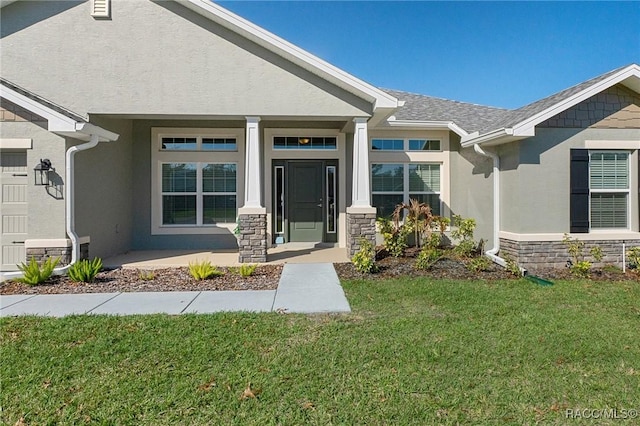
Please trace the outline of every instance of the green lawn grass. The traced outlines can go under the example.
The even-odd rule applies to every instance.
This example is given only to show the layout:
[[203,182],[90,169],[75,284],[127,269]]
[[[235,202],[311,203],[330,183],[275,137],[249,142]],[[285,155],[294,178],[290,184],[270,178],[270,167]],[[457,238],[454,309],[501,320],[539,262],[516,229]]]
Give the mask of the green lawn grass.
[[[526,281],[432,281],[425,279],[384,281],[354,281],[343,283],[354,312],[346,315],[238,314],[112,317],[80,316],[57,319],[28,317],[1,320],[1,384],[2,422],[12,426],[22,417],[27,424],[129,424],[133,425],[194,424],[291,425],[314,424],[378,425],[385,424],[567,424],[566,409],[592,409],[640,410],[640,283],[557,282],[553,287],[541,287]],[[633,424],[633,420],[600,419],[595,424]],[[257,398],[241,397],[248,385]]]

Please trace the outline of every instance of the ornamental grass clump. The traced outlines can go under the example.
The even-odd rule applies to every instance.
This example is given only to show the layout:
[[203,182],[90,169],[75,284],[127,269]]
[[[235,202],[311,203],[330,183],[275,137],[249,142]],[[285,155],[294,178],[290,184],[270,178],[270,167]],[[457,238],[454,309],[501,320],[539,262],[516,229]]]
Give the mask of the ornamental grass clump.
[[223,272],[219,270],[216,266],[214,266],[208,261],[189,263],[189,272],[192,277],[197,280],[200,281],[217,276],[223,275]]
[[101,258],[96,257],[91,261],[86,259],[82,259],[71,265],[68,271],[68,277],[74,282],[80,282],[89,283],[94,281],[98,273],[102,270],[103,264]]
[[30,285],[37,285],[42,283],[49,279],[60,260],[60,258],[47,258],[40,266],[33,256],[28,264],[22,263],[18,266],[19,270],[23,273],[23,277],[17,280],[21,282]]
[[239,266],[231,269],[233,271],[242,277],[245,278],[252,276],[255,272],[257,267],[257,264],[243,264]]

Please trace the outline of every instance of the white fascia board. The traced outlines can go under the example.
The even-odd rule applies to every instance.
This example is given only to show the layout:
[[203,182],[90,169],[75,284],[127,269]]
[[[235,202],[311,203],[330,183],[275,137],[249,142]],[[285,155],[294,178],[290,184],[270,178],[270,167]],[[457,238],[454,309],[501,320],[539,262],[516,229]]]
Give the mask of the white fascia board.
[[544,121],[609,88],[628,79],[632,79],[640,81],[640,65],[632,64],[607,78],[572,96],[567,98],[531,117],[513,126],[514,135],[523,136],[535,136],[534,127]]
[[381,108],[398,108],[398,100],[385,92],[363,81],[273,34],[241,17],[208,0],[189,0],[185,2],[179,1],[179,3],[217,23],[239,34],[263,47],[320,76],[346,90],[359,95],[369,101],[374,103],[374,109]]
[[13,90],[5,86],[0,85],[0,97],[1,97],[47,120],[47,131],[81,139],[85,139],[82,135],[89,135],[94,134],[98,135],[101,141],[115,141],[119,136],[118,134],[108,131],[90,123],[77,121],[70,117],[64,115],[42,104],[35,100]]
[[468,138],[463,138],[461,144],[462,147],[469,147],[476,144],[484,144],[488,143],[495,144],[505,138],[509,138],[513,136],[513,129],[509,128],[501,128],[486,134],[479,136],[475,133],[471,134]]
[[48,123],[48,130],[54,132],[64,132],[75,131],[77,121],[62,114],[44,105],[5,86],[0,85],[0,97],[1,97],[25,109],[46,119]]
[[119,134],[112,132],[90,123],[77,123],[76,128],[77,131],[86,135],[97,135],[100,142],[104,142],[115,141],[119,138]]
[[455,123],[451,121],[430,121],[408,120],[398,120],[391,116],[387,121],[388,125],[392,127],[403,128],[428,129],[450,130],[462,137],[470,135],[467,132]]

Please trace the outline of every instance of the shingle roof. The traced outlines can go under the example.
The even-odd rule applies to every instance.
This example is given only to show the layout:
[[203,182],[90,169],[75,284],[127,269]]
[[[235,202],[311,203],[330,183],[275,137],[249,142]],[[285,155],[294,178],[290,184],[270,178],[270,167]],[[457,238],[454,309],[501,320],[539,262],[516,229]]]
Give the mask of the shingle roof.
[[452,121],[469,133],[478,132],[482,135],[498,129],[513,127],[531,117],[581,92],[628,67],[624,66],[606,73],[514,110],[491,107],[449,100],[401,91],[382,89],[400,100],[405,102],[405,106],[399,107],[395,115],[397,120],[436,121]]
[[76,113],[45,99],[38,95],[12,83],[4,78],[0,77],[0,84],[28,98],[33,100],[42,105],[62,115],[70,118],[78,122],[88,122],[85,118]]
[[611,71],[561,91],[517,109],[509,111],[499,119],[478,129],[483,134],[493,130],[512,127],[525,120],[586,89],[620,71],[627,67],[625,66]]
[[511,111],[506,109],[484,106],[439,98],[396,90],[384,89],[383,90],[400,100],[405,102],[404,106],[399,107],[395,114],[396,119],[401,120],[442,121],[452,121],[469,133],[489,125],[502,117]]

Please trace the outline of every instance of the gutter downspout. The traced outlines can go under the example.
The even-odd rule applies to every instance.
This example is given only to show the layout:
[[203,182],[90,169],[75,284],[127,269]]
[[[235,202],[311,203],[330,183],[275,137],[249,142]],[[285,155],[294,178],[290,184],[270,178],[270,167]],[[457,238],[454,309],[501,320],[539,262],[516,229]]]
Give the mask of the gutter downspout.
[[80,151],[91,149],[98,145],[99,141],[99,135],[91,133],[89,142],[73,146],[66,151],[65,159],[66,166],[65,175],[66,183],[65,187],[66,229],[67,234],[71,241],[72,253],[72,257],[70,263],[66,266],[54,269],[53,275],[64,275],[72,265],[78,261],[80,249],[79,237],[75,231],[75,198],[73,195],[75,191],[74,162],[75,154]]
[[[91,133],[89,142],[73,146],[66,151],[65,160],[66,164],[65,171],[65,205],[66,213],[65,218],[67,234],[72,244],[72,255],[71,262],[67,265],[54,269],[52,275],[64,275],[72,265],[78,261],[80,249],[79,238],[75,231],[75,200],[73,195],[75,186],[74,171],[74,157],[77,152],[86,150],[96,147],[100,141],[98,133]],[[0,281],[19,278],[24,275],[20,270],[15,272],[0,273]]]
[[475,152],[481,155],[493,159],[493,248],[485,252],[485,255],[497,264],[503,267],[506,267],[506,261],[497,255],[500,249],[499,231],[500,223],[500,172],[499,174],[500,161],[499,156],[495,153],[486,151],[481,148],[479,144],[475,144],[474,147]]

